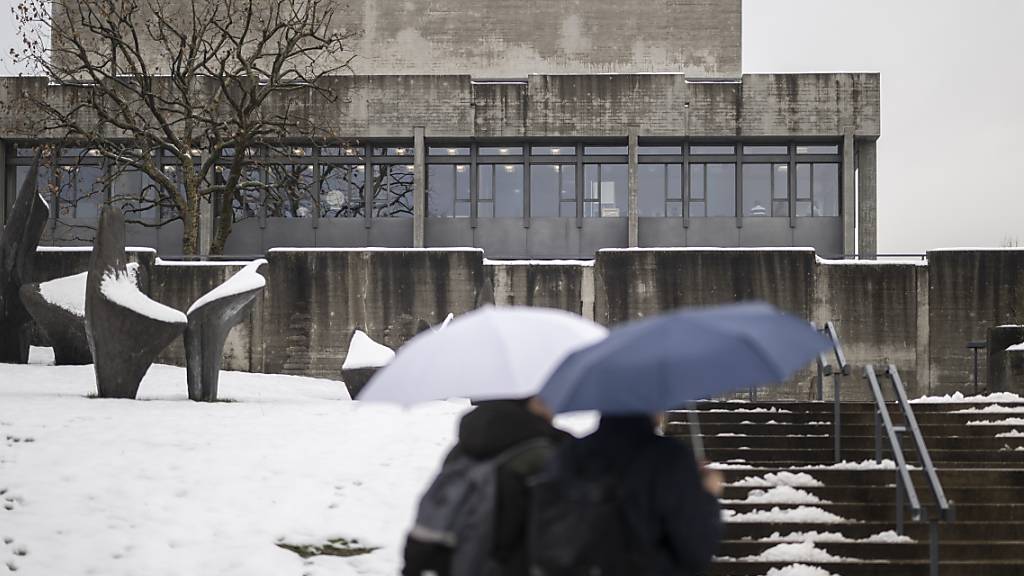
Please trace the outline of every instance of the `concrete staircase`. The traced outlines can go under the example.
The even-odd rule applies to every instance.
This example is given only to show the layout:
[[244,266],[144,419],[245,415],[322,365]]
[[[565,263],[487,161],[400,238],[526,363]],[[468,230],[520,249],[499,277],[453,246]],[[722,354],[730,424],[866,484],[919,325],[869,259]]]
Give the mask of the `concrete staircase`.
[[[723,499],[723,509],[730,510],[725,539],[710,575],[762,575],[792,563],[812,564],[840,576],[883,575],[913,576],[929,574],[929,524],[912,521],[907,510],[905,534],[910,540],[875,535],[896,529],[896,469],[871,469],[874,461],[874,404],[843,402],[841,415],[842,459],[851,462],[872,461],[862,469],[814,468],[834,464],[832,402],[708,402],[698,406],[702,437],[710,460],[723,465],[728,484]],[[1024,448],[1024,437],[996,435],[1024,429],[1024,424],[968,425],[969,421],[1001,421],[1011,418],[1024,419],[1024,404],[1002,404],[1004,412],[957,413],[966,409],[985,409],[987,404],[914,404],[914,410],[948,499],[955,503],[955,522],[939,523],[941,575],[1024,576]],[[927,517],[935,516],[934,498],[921,471],[913,471],[914,482]],[[670,413],[666,433],[688,438],[687,411]],[[801,543],[807,536],[782,539],[793,532],[837,533],[850,540]],[[919,464],[908,433],[902,441],[909,464]],[[897,426],[903,423],[896,410],[889,408]],[[781,472],[811,476],[779,478]],[[825,512],[843,518],[829,520]],[[751,476],[761,480],[742,482]],[[776,488],[787,483],[797,486]]]

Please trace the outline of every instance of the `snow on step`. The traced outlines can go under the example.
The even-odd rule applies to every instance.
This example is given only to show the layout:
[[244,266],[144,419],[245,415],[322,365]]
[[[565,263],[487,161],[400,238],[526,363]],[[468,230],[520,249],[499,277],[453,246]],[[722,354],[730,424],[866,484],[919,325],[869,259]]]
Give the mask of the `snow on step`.
[[343,370],[366,368],[377,368],[389,364],[395,356],[394,350],[382,344],[377,343],[361,330],[356,330],[350,340],[349,349],[342,367]]
[[1024,398],[1017,394],[1006,392],[997,392],[981,395],[965,396],[960,392],[956,392],[951,395],[937,396],[924,396],[910,401],[913,404],[944,404],[948,403],[952,404],[961,403],[994,403],[1005,402],[1009,403],[1018,402],[1024,402]]
[[1016,429],[1010,430],[1012,431],[1001,433],[997,433],[995,437],[999,438],[1003,437],[1008,438],[1024,438],[1024,434]]
[[720,561],[761,562],[840,562],[859,561],[856,559],[832,555],[825,550],[816,547],[815,543],[809,541],[797,543],[781,543],[767,549],[760,554],[747,556],[739,558],[721,557],[715,557]]
[[[839,463],[826,465],[806,465],[793,467],[794,469],[813,470],[844,470],[859,471],[882,470],[896,470],[896,463],[890,459],[882,459],[880,463],[872,459],[868,459],[860,462],[849,462],[844,460]],[[919,469],[919,467],[907,464],[910,470]]]
[[130,272],[123,274],[118,271],[106,271],[100,283],[100,292],[109,300],[118,305],[155,320],[171,323],[187,323],[187,319],[184,313],[151,299],[139,290],[136,284],[135,275]]
[[825,510],[819,507],[809,506],[799,506],[795,508],[783,509],[775,506],[770,510],[755,510],[744,513],[738,513],[734,510],[728,509],[722,509],[722,520],[727,523],[786,523],[809,524],[836,524],[855,523],[855,520],[848,519]]
[[796,473],[785,471],[781,471],[777,473],[770,473],[760,476],[750,476],[731,484],[731,486],[742,487],[773,487],[780,486],[803,487],[821,487],[825,484],[807,473]]
[[1000,420],[984,420],[968,421],[965,425],[972,426],[984,425],[1001,426],[1024,426],[1024,418],[1018,417],[1013,417]]
[[831,502],[801,489],[788,486],[776,486],[767,490],[757,489],[751,490],[745,499],[741,500],[722,500],[723,503],[738,504],[830,504]]
[[1024,405],[1020,406],[1006,406],[999,404],[994,404],[981,408],[974,407],[952,411],[952,413],[959,414],[969,414],[1010,413],[1024,413]]
[[253,261],[233,275],[227,280],[195,301],[189,308],[187,314],[191,314],[205,305],[218,300],[253,290],[263,288],[266,283],[266,278],[257,272],[260,266],[267,263],[263,258]]
[[720,408],[707,410],[701,410],[701,412],[714,413],[776,413],[780,414],[787,413],[792,413],[792,411],[785,409],[781,409],[774,406],[770,408],[756,407],[758,408],[744,408],[724,409]]
[[776,543],[789,542],[849,543],[914,543],[913,539],[904,535],[900,535],[893,530],[888,530],[859,539],[850,538],[838,532],[819,532],[815,531],[799,532],[791,532],[783,537],[779,532],[775,532],[769,536],[757,539],[758,542]]
[[794,563],[781,568],[771,568],[764,576],[839,576],[819,567],[798,563]]

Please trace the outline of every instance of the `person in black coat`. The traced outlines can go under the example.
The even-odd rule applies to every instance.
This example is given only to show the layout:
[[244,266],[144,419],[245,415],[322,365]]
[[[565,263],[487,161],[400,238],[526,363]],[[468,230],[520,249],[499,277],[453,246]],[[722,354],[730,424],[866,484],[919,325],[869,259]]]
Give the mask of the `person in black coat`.
[[[459,427],[457,443],[446,458],[446,462],[460,452],[476,460],[488,460],[519,444],[541,438],[550,440],[550,446],[532,449],[509,460],[498,468],[497,499],[495,514],[493,559],[500,565],[501,576],[526,576],[528,572],[525,544],[526,515],[529,507],[527,479],[544,467],[556,448],[572,437],[551,425],[552,416],[536,398],[522,400],[502,400],[482,402],[473,410],[462,417]],[[418,541],[410,537],[406,541],[403,576],[447,575],[451,549]]]
[[630,525],[625,532],[629,541],[622,544],[630,552],[647,558],[650,575],[668,575],[699,574],[706,571],[721,539],[722,529],[718,498],[722,492],[722,473],[698,465],[690,448],[686,444],[656,434],[659,419],[649,416],[603,416],[598,430],[586,437],[572,442],[563,449],[567,463],[583,478],[613,477],[622,479],[621,503]]

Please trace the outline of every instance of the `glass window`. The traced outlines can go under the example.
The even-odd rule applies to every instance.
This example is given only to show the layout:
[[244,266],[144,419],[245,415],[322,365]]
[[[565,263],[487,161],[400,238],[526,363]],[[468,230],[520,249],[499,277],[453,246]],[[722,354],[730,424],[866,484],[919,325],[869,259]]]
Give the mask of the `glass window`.
[[329,146],[327,147],[322,147],[320,150],[322,156],[329,156],[334,157],[341,156],[356,157],[364,155],[364,149],[360,146]]
[[626,217],[628,213],[628,166],[624,164],[587,164],[584,170],[584,201],[584,217],[604,217],[609,218]]
[[278,164],[267,167],[268,177],[268,184],[266,201],[267,207],[266,217],[299,218],[312,218],[315,210],[313,190],[314,184],[314,166],[299,164]]
[[533,146],[531,149],[531,155],[552,155],[556,156],[561,155],[574,155],[576,152],[575,146]]
[[470,190],[469,165],[428,165],[427,195],[428,217],[469,217]]
[[159,191],[148,175],[133,169],[125,169],[114,177],[112,188],[112,202],[122,210],[128,222],[151,222],[156,219],[158,202],[160,195]]
[[29,145],[18,145],[16,149],[16,157],[34,157],[36,152],[35,148]]
[[788,146],[782,145],[772,145],[770,146],[744,146],[743,151],[745,155],[788,155]]
[[479,155],[498,155],[502,156],[515,155],[522,155],[523,151],[523,147],[513,146],[508,146],[504,147],[500,146],[494,146],[490,147],[481,147],[477,150]]
[[373,212],[374,217],[412,217],[414,207],[414,167],[410,165],[383,165],[379,164],[373,166],[373,195],[374,199]]
[[479,180],[478,193],[478,217],[515,218],[523,216],[524,181],[523,168],[521,164],[478,165]]
[[576,217],[575,165],[569,164],[561,165],[532,165],[530,170],[531,186],[531,217]]
[[365,217],[363,194],[365,181],[365,167],[361,165],[321,165],[320,194],[320,216],[326,218],[353,217]]
[[826,164],[813,164],[813,216],[834,217],[839,216],[839,164],[834,163]]
[[628,155],[628,146],[585,146],[584,150],[584,154],[589,155]]
[[[255,217],[259,215],[263,186],[263,168],[255,166],[249,166],[243,169],[233,201],[233,213],[236,222],[246,218]],[[175,178],[178,182],[181,190],[183,183],[180,178],[181,172],[180,167],[173,167]]]
[[99,208],[105,200],[104,187],[104,176],[102,167],[95,165],[65,165],[57,168],[58,179],[56,183],[58,191],[58,218],[98,218]]
[[402,157],[407,156],[413,156],[415,151],[412,146],[407,146],[395,145],[397,146],[383,147],[373,147],[373,154],[376,156],[398,156]]
[[772,184],[772,166],[768,164],[744,164],[743,169],[743,207],[742,216],[747,217],[764,217],[771,216]]
[[682,155],[682,146],[638,146],[638,155]]
[[690,149],[690,153],[696,155],[728,155],[735,154],[735,147],[731,145],[691,145]]
[[735,183],[736,168],[735,164],[692,164],[690,168],[691,181],[690,208],[690,215],[694,217],[728,217],[736,215]]
[[311,147],[279,145],[269,147],[268,153],[272,156],[282,156],[296,158],[301,158],[313,156],[313,150]]
[[639,164],[638,169],[638,216],[643,217],[664,217],[666,210],[666,164]]
[[822,155],[835,154],[839,153],[839,145],[798,145],[796,149],[797,154],[817,154]]
[[470,155],[470,147],[429,147],[428,152],[429,156],[466,156]]
[[773,216],[780,217],[789,217],[789,177],[788,164],[772,164],[773,176]]
[[798,200],[811,199],[811,164],[797,164],[797,184],[796,197]]

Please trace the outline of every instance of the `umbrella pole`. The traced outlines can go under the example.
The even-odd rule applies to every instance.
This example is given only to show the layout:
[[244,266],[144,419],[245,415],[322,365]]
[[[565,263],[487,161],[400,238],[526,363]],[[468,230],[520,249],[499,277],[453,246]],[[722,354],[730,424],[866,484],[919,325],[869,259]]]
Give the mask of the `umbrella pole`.
[[691,440],[691,444],[696,460],[700,463],[705,461],[705,452],[699,420],[697,413],[697,407],[696,402],[690,402],[688,405],[689,410],[687,418]]

